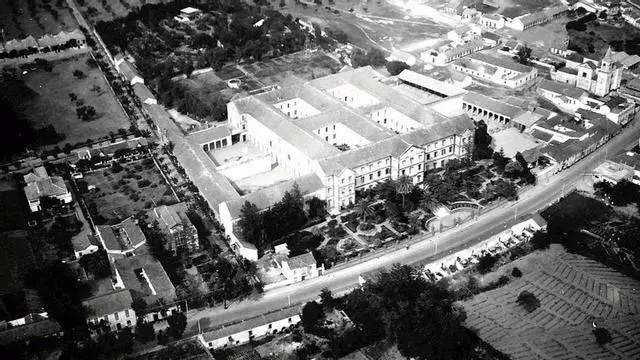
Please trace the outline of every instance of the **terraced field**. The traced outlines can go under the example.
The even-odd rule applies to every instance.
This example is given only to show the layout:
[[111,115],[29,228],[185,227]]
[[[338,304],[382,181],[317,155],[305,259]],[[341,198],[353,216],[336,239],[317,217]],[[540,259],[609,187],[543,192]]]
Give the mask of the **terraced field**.
[[[480,337],[514,359],[640,359],[640,283],[597,262],[581,256],[567,253],[560,248],[551,249],[543,265],[501,288],[478,295],[463,303],[468,315],[465,325],[477,331]],[[540,307],[530,313],[515,302],[518,296],[524,289],[532,293],[540,300]],[[613,341],[603,346],[597,344],[592,332],[594,322],[610,331]]]

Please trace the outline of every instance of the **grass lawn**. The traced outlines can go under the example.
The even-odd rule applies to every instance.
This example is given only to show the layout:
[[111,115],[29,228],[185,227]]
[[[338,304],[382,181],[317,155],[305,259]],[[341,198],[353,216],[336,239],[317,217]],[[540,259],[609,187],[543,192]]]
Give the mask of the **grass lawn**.
[[603,56],[609,45],[619,44],[623,47],[623,42],[640,37],[640,30],[625,23],[620,27],[613,26],[605,23],[601,23],[596,27],[597,21],[592,21],[587,24],[587,31],[568,30],[569,35],[570,44],[576,47],[580,48],[581,52],[576,49],[582,55],[594,57],[598,59]]
[[[109,131],[116,131],[121,128],[128,129],[130,125],[128,119],[111,92],[99,69],[95,68],[89,68],[85,63],[88,56],[82,56],[77,58],[56,62],[52,72],[47,72],[41,69],[29,72],[23,79],[27,88],[22,93],[31,94],[28,98],[9,95],[12,103],[34,128],[38,129],[50,125],[54,126],[58,134],[62,134],[66,137],[57,145],[68,143],[72,144],[109,135]],[[78,119],[76,115],[76,105],[70,100],[69,93],[75,93],[80,101],[95,108],[98,117],[91,121],[83,121]],[[79,79],[72,74],[74,70],[81,70],[86,77]],[[102,90],[98,92],[89,90],[95,85],[99,86]]]
[[[82,195],[85,200],[97,224],[113,224],[137,213],[164,204],[172,204],[177,202],[158,169],[152,163],[150,164],[145,159],[123,164],[124,170],[114,173],[112,169],[101,170],[86,174],[83,180],[89,185],[93,185],[97,188]],[[145,184],[144,180],[148,180],[149,184]]]
[[31,245],[27,231],[17,230],[0,233],[0,294],[9,293],[23,288],[23,277],[32,269],[36,267],[37,263],[34,251]]

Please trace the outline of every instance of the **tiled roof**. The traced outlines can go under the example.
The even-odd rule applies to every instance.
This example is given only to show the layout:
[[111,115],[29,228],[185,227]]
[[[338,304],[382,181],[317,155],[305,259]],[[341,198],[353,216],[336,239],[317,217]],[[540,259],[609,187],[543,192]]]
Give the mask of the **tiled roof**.
[[139,83],[135,83],[133,86],[134,92],[137,97],[143,102],[147,100],[147,99],[151,99],[155,100],[156,99],[149,89],[145,84]]
[[502,115],[512,118],[523,111],[521,108],[517,107],[481,94],[474,92],[469,92],[463,96],[463,101],[483,108]]
[[222,139],[223,138],[231,136],[231,129],[226,125],[219,126],[213,126],[206,129],[195,132],[188,135],[187,138],[191,141],[196,144],[201,145],[207,144],[213,141]]
[[58,333],[62,331],[61,326],[56,322],[48,319],[30,323],[28,324],[13,327],[0,331],[0,345],[7,345],[13,343],[21,342],[35,338],[39,338]]
[[535,12],[537,13],[526,14],[521,16],[517,18],[516,19],[520,21],[526,26],[528,25],[542,20],[543,21],[549,17],[546,16],[548,15],[543,12]]
[[499,35],[492,32],[484,31],[483,30],[481,34],[482,38],[483,38],[499,42],[501,38]]
[[413,145],[418,146],[424,146],[445,137],[453,135],[460,135],[466,131],[475,129],[475,126],[472,120],[466,115],[461,115],[451,118],[445,122],[441,122],[428,127],[400,135],[400,138]]
[[617,163],[627,165],[632,167],[636,170],[640,170],[640,154],[639,154],[631,152],[629,153],[622,153],[615,156],[611,159],[613,161]]
[[208,342],[220,339],[226,338],[232,335],[251,330],[259,326],[266,325],[276,321],[290,318],[300,314],[300,308],[297,306],[293,307],[287,308],[265,314],[236,323],[213,330],[202,334],[203,341]]
[[[174,287],[160,262],[153,258],[151,255],[146,254],[121,258],[115,260],[114,265],[124,284],[125,288],[133,292],[142,296],[148,304],[156,303],[154,302],[161,298],[166,302],[173,301],[176,296]],[[139,269],[143,269],[149,281],[149,284],[145,279],[141,279],[136,273]]]
[[399,75],[398,78],[403,81],[423,87],[442,94],[446,96],[452,96],[465,92],[452,85],[433,78],[407,69],[402,71]]
[[125,232],[130,244],[134,247],[138,246],[142,243],[146,241],[146,238],[139,226],[135,222],[132,218],[127,218],[117,226]]
[[520,124],[526,127],[529,127],[533,125],[542,119],[543,116],[530,111],[526,111],[518,115],[511,120],[514,122]]
[[557,71],[573,75],[577,75],[578,74],[578,70],[571,68],[569,68],[565,66],[566,67],[559,68]]
[[[307,131],[310,132],[340,123],[372,143],[395,135],[393,132],[374,122],[362,115],[348,109],[339,109],[334,111],[325,112],[298,120],[294,124]],[[323,133],[318,135],[321,139]]]
[[130,81],[134,79],[134,77],[141,77],[131,64],[126,60],[124,60],[118,67],[119,72],[128,80]]
[[342,153],[334,157],[321,160],[320,165],[327,174],[338,174],[342,172],[342,169],[350,169],[367,164],[373,161],[380,160],[392,156],[398,157],[412,145],[398,137],[394,137],[379,142],[370,144],[353,150]]
[[173,129],[166,131],[167,137],[174,145],[174,154],[185,170],[190,180],[197,186],[199,191],[203,196],[214,211],[218,212],[218,206],[221,202],[241,197],[225,176],[215,171],[215,163],[204,151],[201,146],[192,143],[188,141],[181,135],[179,130],[164,108],[160,105],[144,105],[145,109],[149,112],[162,131],[168,126],[173,127]]
[[108,225],[97,225],[96,228],[99,233],[104,243],[107,250],[117,250],[121,249],[121,246],[117,239],[112,227]]
[[290,269],[295,269],[306,268],[312,265],[316,266],[316,260],[311,252],[309,252],[300,255],[283,260],[284,263],[286,261]]
[[125,289],[112,292],[106,294],[93,297],[83,300],[83,305],[89,308],[90,311],[88,317],[91,318],[100,317],[126,310],[131,310],[131,306],[133,301],[131,293],[129,289]]
[[255,191],[233,200],[227,201],[226,204],[233,219],[239,218],[241,213],[242,206],[248,201],[256,205],[259,210],[265,209],[271,206],[281,200],[284,193],[291,190],[296,183],[302,195],[307,195],[315,192],[323,188],[322,180],[316,174],[309,174],[290,180],[286,181]]
[[186,203],[182,202],[170,206],[164,205],[157,207],[152,211],[155,216],[154,216],[159,222],[161,227],[164,227],[170,229],[177,225],[182,224],[189,221],[189,220],[186,214],[187,208]]
[[36,200],[42,197],[49,196],[60,196],[64,195],[68,193],[65,183],[62,177],[55,176],[42,179],[38,179],[34,182],[30,183],[24,188],[25,194],[28,200]]
[[509,58],[499,56],[495,56],[482,53],[474,53],[470,55],[471,59],[482,62],[499,67],[508,69],[516,72],[523,73],[528,73],[532,71],[532,68],[528,66],[520,64]]
[[532,136],[544,142],[548,142],[552,139],[553,135],[547,132],[541,131],[537,129],[534,129],[531,133]]
[[557,82],[545,79],[541,83],[539,87],[541,89],[566,96],[570,98],[576,99],[585,94],[584,90],[565,83]]

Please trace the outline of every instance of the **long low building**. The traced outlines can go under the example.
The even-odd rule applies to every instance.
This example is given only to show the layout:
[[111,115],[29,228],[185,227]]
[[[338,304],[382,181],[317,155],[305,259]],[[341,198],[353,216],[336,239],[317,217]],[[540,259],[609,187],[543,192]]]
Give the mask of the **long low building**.
[[474,53],[467,57],[456,60],[453,64],[453,69],[460,72],[468,74],[479,79],[510,88],[520,88],[529,85],[536,79],[538,72],[536,68],[520,64],[514,60],[506,57],[490,55],[482,53]]
[[217,349],[240,345],[270,334],[274,334],[289,330],[301,321],[301,309],[297,306],[279,310],[252,318],[200,334],[198,338],[203,345],[209,349]]

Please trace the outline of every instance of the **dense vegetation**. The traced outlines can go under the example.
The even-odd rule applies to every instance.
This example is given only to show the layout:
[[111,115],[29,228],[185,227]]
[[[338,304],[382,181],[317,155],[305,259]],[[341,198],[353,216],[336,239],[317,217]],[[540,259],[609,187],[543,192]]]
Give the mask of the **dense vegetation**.
[[[330,339],[329,348],[323,355],[339,358],[361,347],[385,340],[395,343],[403,356],[420,359],[480,359],[490,353],[492,359],[503,359],[503,355],[483,344],[475,334],[461,325],[466,317],[464,310],[454,304],[457,295],[448,290],[447,284],[427,282],[410,267],[397,265],[389,271],[381,272],[375,281],[367,282],[362,289],[358,289],[331,303],[329,307],[334,305],[348,314],[355,326]],[[303,325],[313,330],[318,322],[323,317],[319,305],[311,302],[303,309]],[[328,296],[324,294],[322,298],[324,306]]]
[[[247,60],[259,61],[263,58],[280,56],[302,50],[311,34],[300,26],[297,19],[273,9],[250,5],[242,1],[230,0],[209,1],[205,3],[181,0],[165,4],[149,4],[121,19],[98,23],[96,27],[105,42],[114,53],[126,51],[134,56],[137,66],[148,84],[157,91],[163,104],[200,117],[210,117],[215,120],[224,118],[226,114],[225,99],[201,93],[196,89],[189,89],[170,79],[179,74],[190,75],[195,68],[211,67],[218,70],[226,63]],[[172,18],[185,6],[195,6],[203,10],[204,15],[192,24],[181,24]],[[254,26],[259,20],[264,20],[261,26]]]

